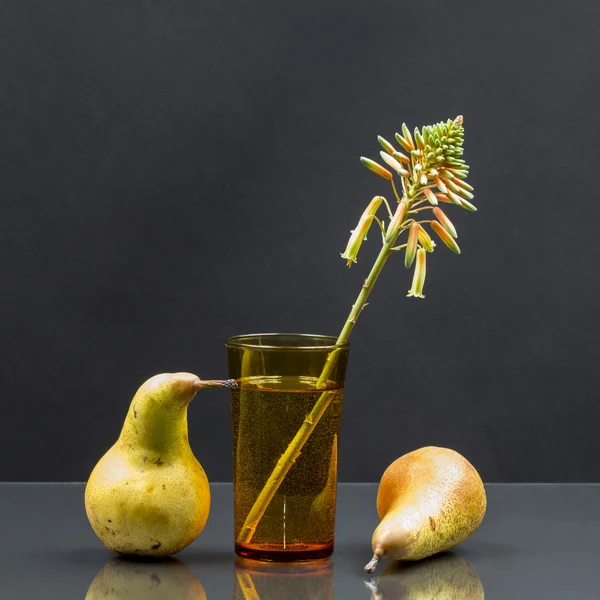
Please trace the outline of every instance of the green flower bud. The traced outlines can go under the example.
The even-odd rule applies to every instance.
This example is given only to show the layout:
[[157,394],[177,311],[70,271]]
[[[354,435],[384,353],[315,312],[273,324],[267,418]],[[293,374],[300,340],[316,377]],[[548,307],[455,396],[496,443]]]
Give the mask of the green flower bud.
[[398,143],[409,153],[414,150],[414,145],[404,138],[398,133],[397,134],[396,132],[395,137]]
[[423,138],[421,134],[417,128],[415,128],[414,133],[414,137],[416,144],[419,149],[424,149],[425,145],[424,139]]
[[380,144],[384,149],[384,150],[390,154],[392,154],[395,152],[395,148],[386,140],[381,136],[378,136],[378,140]]
[[478,211],[477,210],[477,208],[467,200],[463,199],[461,202],[461,206],[466,209],[472,212]]
[[455,178],[461,179],[465,179],[468,175],[468,170],[463,169],[447,168],[446,170],[450,172]]
[[450,200],[455,204],[461,206],[462,204],[461,198],[455,193],[449,190],[448,189],[447,195]]
[[472,193],[463,188],[459,186],[452,180],[448,180],[447,185],[451,190],[462,198],[464,197],[470,200],[474,197]]
[[412,137],[410,132],[406,124],[404,122],[402,125],[402,134],[406,141],[411,145],[413,149],[415,148],[415,144]]

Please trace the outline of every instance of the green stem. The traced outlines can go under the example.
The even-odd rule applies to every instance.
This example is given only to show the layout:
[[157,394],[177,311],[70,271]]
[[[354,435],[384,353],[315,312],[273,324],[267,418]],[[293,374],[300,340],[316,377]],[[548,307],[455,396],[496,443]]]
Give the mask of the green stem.
[[[317,401],[288,447],[280,458],[247,516],[243,526],[237,538],[238,543],[249,543],[253,536],[259,523],[272,499],[292,466],[297,459],[304,445],[314,430],[335,395],[335,391],[324,391]],[[401,228],[397,228],[399,232],[388,241],[384,243],[376,260],[352,308],[344,326],[335,344],[344,344],[348,339],[366,303],[368,297],[385,264],[391,253]],[[317,383],[317,388],[324,388],[337,360],[337,350],[330,353]]]

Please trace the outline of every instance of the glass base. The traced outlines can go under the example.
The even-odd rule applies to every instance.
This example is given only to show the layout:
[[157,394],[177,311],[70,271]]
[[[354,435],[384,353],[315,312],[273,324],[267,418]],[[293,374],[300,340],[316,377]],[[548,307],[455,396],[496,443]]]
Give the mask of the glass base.
[[333,542],[325,544],[296,544],[288,545],[284,550],[282,545],[257,544],[255,545],[251,544],[247,545],[235,544],[235,551],[238,556],[258,561],[275,562],[300,562],[320,560],[328,558],[332,555],[334,548]]

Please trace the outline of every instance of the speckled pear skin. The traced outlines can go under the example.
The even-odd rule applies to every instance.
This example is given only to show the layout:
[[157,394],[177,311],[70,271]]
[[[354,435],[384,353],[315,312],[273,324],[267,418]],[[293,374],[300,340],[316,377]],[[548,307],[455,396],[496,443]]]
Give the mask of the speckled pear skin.
[[484,518],[487,503],[484,485],[477,471],[464,457],[449,448],[425,447],[402,456],[389,466],[382,477],[378,490],[377,509],[381,522],[373,534],[372,545],[375,556],[395,560],[418,560],[449,549],[463,542],[474,533]]
[[206,600],[207,596],[201,583],[191,569],[181,561],[174,559],[146,562],[134,561],[120,557],[112,560],[100,570],[90,585],[84,600],[115,600],[119,599],[144,600],[172,600],[176,599],[195,600]]
[[484,590],[478,574],[468,562],[458,554],[450,553],[446,553],[415,563],[391,563],[383,572],[377,580],[371,600],[484,600]]
[[124,555],[167,556],[180,551],[196,539],[206,524],[210,507],[210,490],[205,472],[193,454],[188,441],[187,408],[202,383],[197,376],[189,373],[155,375],[140,387],[132,401],[119,438],[112,448],[102,457],[92,472],[85,490],[86,513],[94,531],[107,548]]

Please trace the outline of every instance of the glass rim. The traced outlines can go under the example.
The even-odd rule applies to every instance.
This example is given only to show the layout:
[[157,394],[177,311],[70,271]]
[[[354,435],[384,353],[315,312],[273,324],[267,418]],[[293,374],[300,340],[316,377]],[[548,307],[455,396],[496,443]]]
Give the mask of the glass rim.
[[[343,348],[349,348],[350,342],[337,343],[337,338],[333,336],[317,334],[293,333],[252,333],[232,336],[228,338],[225,344],[226,348],[243,348],[263,350],[286,350],[327,351]],[[249,343],[245,341],[255,338],[269,338],[286,337],[286,336],[299,338],[314,339],[325,341],[329,341],[330,343],[315,345],[289,344],[281,345]]]

